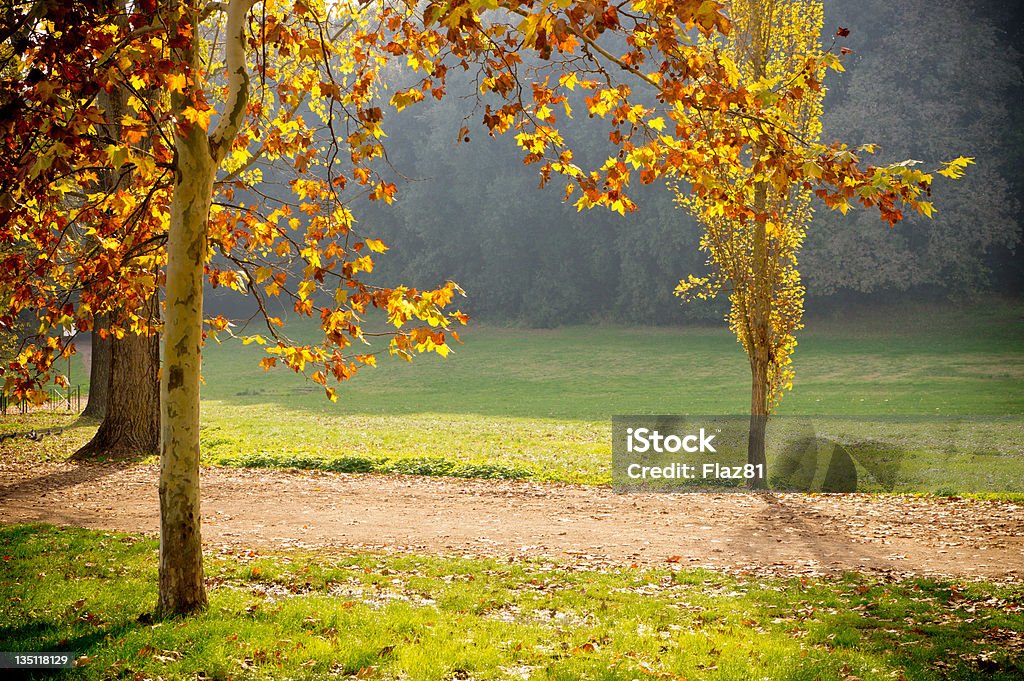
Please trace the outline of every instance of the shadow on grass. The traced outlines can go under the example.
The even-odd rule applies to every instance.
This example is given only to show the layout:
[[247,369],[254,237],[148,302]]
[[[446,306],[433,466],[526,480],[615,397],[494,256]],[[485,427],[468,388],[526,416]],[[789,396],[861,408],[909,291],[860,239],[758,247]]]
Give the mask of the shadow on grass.
[[[958,592],[957,585],[926,579],[903,582],[866,583],[861,576],[852,573],[829,584],[830,593],[823,598],[813,592],[823,587],[810,585],[803,610],[797,608],[785,613],[787,623],[810,648],[826,651],[830,656],[844,650],[884,658],[889,667],[905,670],[905,679],[946,679],[1014,681],[1024,678],[1024,636],[1008,610],[1001,618],[991,610],[995,597],[982,592],[973,598]],[[780,614],[768,598],[761,597],[756,605],[766,619]],[[773,678],[803,678],[798,667]],[[851,670],[838,667],[839,678],[859,678],[849,674]]]
[[[76,660],[82,656],[90,657],[107,642],[124,638],[128,634],[144,625],[137,622],[129,622],[102,628],[97,627],[94,631],[80,634],[71,638],[62,638],[60,629],[54,624],[37,620],[18,627],[0,628],[0,641],[32,641],[32,651],[25,650],[21,652],[49,652],[66,653]],[[45,679],[62,678],[75,675],[74,669],[4,670],[3,679]],[[11,643],[6,643],[4,647],[10,647]]]

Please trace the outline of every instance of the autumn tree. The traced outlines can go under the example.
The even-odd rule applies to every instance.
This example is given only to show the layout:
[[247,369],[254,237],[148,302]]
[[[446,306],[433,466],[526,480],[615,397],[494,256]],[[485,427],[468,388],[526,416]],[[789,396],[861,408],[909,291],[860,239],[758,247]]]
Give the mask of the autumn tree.
[[[90,400],[84,416],[102,420],[95,437],[75,456],[152,454],[156,452],[158,409],[155,379],[158,363],[156,340],[151,334],[125,333],[125,318],[140,312],[152,317],[152,300],[145,311],[131,308],[135,297],[111,295],[110,273],[138,269],[132,259],[145,251],[108,256],[124,231],[136,229],[137,214],[120,215],[127,204],[119,196],[131,196],[132,166],[97,164],[94,156],[87,161],[88,149],[104,151],[119,141],[127,89],[118,83],[101,89],[102,52],[76,42],[78,32],[116,32],[125,22],[124,2],[80,0],[59,5],[42,2],[28,2],[8,8],[2,44],[6,51],[0,96],[6,101],[4,123],[5,143],[11,163],[5,168],[2,208],[7,217],[3,253],[5,265],[15,273],[34,260],[37,278],[14,282],[22,287],[8,288],[10,318],[39,309],[58,315],[51,320],[73,336],[46,343],[42,352],[17,352],[18,359],[41,358],[43,370],[54,356],[72,351],[76,331],[93,332]],[[58,242],[48,244],[39,228],[48,218],[63,219]],[[68,313],[77,297],[83,324],[78,329]],[[76,164],[88,169],[81,173],[67,174]],[[90,269],[90,276],[78,276],[77,267]],[[75,241],[70,248],[61,248],[61,243]]]
[[[802,326],[804,289],[795,264],[811,214],[811,192],[798,181],[766,172],[764,161],[773,151],[768,131],[749,148],[746,164],[729,167],[724,177],[756,217],[726,215],[719,202],[677,191],[680,203],[697,216],[704,229],[701,248],[708,253],[712,273],[704,278],[692,276],[680,282],[676,294],[685,297],[713,297],[726,288],[731,305],[728,324],[748,355],[751,374],[751,396],[748,462],[766,469],[765,430],[767,419],[784,389],[792,385],[791,355],[796,344],[794,333]],[[736,0],[729,5],[734,30],[722,42],[708,42],[707,50],[719,50],[733,67],[733,78],[766,97],[772,97],[777,84],[821,79],[825,67],[820,42],[823,19],[821,3],[814,0]],[[800,97],[779,102],[773,111],[779,128],[790,132],[803,144],[817,142],[821,129],[822,87],[815,85],[804,88]],[[759,487],[766,485],[766,476],[750,482]]]
[[[747,354],[751,375],[751,397],[747,463],[761,466],[762,477],[748,481],[754,488],[767,486],[766,421],[793,380],[792,355],[797,343],[795,334],[802,326],[805,288],[796,264],[812,215],[813,181],[824,173],[812,150],[820,147],[823,88],[821,82],[827,68],[843,70],[837,56],[822,50],[823,8],[818,0],[735,0],[728,5],[734,29],[725,38],[705,41],[705,51],[719,55],[732,79],[766,103],[761,119],[750,121],[751,143],[737,160],[716,158],[712,168],[735,203],[731,207],[717,196],[693,194],[677,189],[678,201],[699,219],[703,227],[702,248],[708,255],[710,275],[682,280],[675,292],[684,299],[710,298],[725,290],[730,300],[729,325]],[[771,167],[771,160],[779,154],[779,137],[785,135],[805,161],[799,175]],[[851,208],[851,199],[864,194],[851,187],[836,195],[817,190],[827,206],[844,214]],[[914,168],[915,162],[905,162],[903,180],[926,187],[932,177]],[[854,159],[875,149],[870,143],[855,150],[837,149],[838,156]],[[934,209],[928,201],[917,200],[911,203],[915,210],[929,216]],[[968,161],[959,159],[944,172],[957,176]],[[894,225],[903,215],[883,211],[882,217]],[[779,96],[779,87],[786,88],[787,95]]]
[[[142,309],[126,310],[116,306],[110,314],[102,315],[93,322],[89,401],[82,418],[100,417],[100,425],[92,438],[73,455],[72,459],[85,460],[99,456],[127,458],[155,454],[159,449],[159,383],[160,351],[158,334],[160,314],[158,295],[155,288]],[[125,84],[115,83],[97,99],[106,123],[102,129],[109,140],[122,140],[121,123],[129,111],[127,104],[130,94]],[[119,184],[131,189],[133,181],[133,168],[124,166],[99,172],[98,190],[109,193],[117,190]],[[133,313],[147,320],[145,332],[111,333],[109,318],[122,319],[128,313]],[[146,108],[155,108],[157,95],[151,91],[136,91],[136,96],[144,99]],[[134,148],[144,153],[151,133],[140,137]],[[159,267],[157,259],[153,261],[153,279],[155,283]],[[94,389],[100,396],[95,405],[93,397]]]
[[[368,61],[350,41],[344,44],[357,58],[335,65],[326,9],[279,3],[261,7],[261,34],[243,36],[241,26],[253,3],[208,4],[142,2],[127,13],[116,3],[83,2],[46,16],[47,31],[27,44],[20,61],[30,78],[5,81],[14,103],[3,122],[10,163],[4,172],[2,292],[5,321],[32,312],[44,335],[21,351],[5,370],[6,390],[24,398],[33,396],[56,360],[72,349],[59,329],[91,330],[106,315],[113,339],[133,338],[152,349],[157,316],[149,305],[164,279],[164,241],[170,242],[167,329],[161,498],[162,537],[160,611],[168,614],[191,611],[204,605],[198,519],[198,351],[203,336],[202,279],[205,274],[213,284],[259,292],[258,297],[289,295],[301,315],[320,313],[327,337],[322,348],[294,346],[276,332],[281,320],[266,314],[275,343],[267,367],[280,360],[297,371],[318,363],[311,379],[325,384],[328,375],[346,379],[374,355],[342,352],[353,340],[362,341],[361,316],[369,306],[386,309],[393,326],[391,351],[407,358],[418,351],[448,352],[443,329],[451,319],[440,311],[458,290],[450,284],[434,291],[364,286],[355,275],[372,270],[370,251],[384,251],[382,242],[357,237],[351,212],[340,199],[347,177],[295,178],[295,199],[263,212],[264,200],[232,203],[235,192],[247,191],[260,176],[257,160],[287,158],[299,174],[316,162],[312,132],[296,113],[315,89],[328,89],[314,115],[329,127],[343,105],[358,106],[362,116],[346,122],[359,128],[340,140],[352,147],[344,163],[379,157],[379,119],[359,105],[370,99],[374,61],[353,75],[353,63]],[[354,173],[353,184],[371,187],[375,198],[390,200],[395,188],[376,182],[365,161]],[[264,98],[248,107],[247,103],[249,68],[260,72]],[[330,296],[336,308],[322,307],[313,294],[332,275],[337,284]],[[200,59],[203,44],[228,45],[225,61]],[[288,257],[300,259],[307,268],[298,287],[285,283],[294,271]],[[121,108],[102,104],[117,93],[128,93]],[[290,236],[308,218],[311,229],[304,238]],[[209,126],[218,102],[229,114]],[[230,151],[230,165],[218,179],[213,175]],[[226,319],[210,320],[213,332],[227,330]],[[172,95],[152,101],[145,93],[157,89]],[[222,88],[219,79],[226,60],[231,75]],[[215,179],[222,204],[212,211]],[[232,40],[218,40],[217,31],[228,28]],[[213,264],[210,244],[216,245],[221,264]],[[421,319],[423,327],[405,328],[411,318]],[[319,243],[329,237],[333,243],[322,251]],[[217,231],[209,233],[211,211]],[[345,74],[335,81],[331,67]]]

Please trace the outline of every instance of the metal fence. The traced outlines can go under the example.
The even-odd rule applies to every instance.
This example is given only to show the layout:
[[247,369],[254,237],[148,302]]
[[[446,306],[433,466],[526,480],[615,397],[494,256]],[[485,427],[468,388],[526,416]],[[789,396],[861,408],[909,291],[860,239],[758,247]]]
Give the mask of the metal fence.
[[36,405],[24,400],[14,400],[9,396],[0,392],[0,414],[5,416],[10,412],[25,414],[32,411],[68,411],[79,413],[82,409],[82,392],[80,384],[66,389],[55,387],[48,388],[46,400],[40,405]]

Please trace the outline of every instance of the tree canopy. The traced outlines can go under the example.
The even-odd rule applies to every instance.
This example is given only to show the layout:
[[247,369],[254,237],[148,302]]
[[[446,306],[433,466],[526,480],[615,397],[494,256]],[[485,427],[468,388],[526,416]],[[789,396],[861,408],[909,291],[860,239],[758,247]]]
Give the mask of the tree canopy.
[[[879,142],[878,156],[887,160],[949,158],[964,154],[975,156],[977,164],[960,182],[943,182],[935,197],[936,212],[931,219],[909,216],[893,230],[880,223],[870,210],[854,211],[845,216],[818,205],[801,260],[811,310],[838,311],[852,299],[847,291],[907,299],[990,290],[1004,284],[1018,263],[1009,249],[1020,240],[1018,154],[1021,127],[1011,104],[1020,93],[1019,56],[985,3],[938,3],[935,17],[918,21],[924,6],[855,0],[841,3],[826,1],[825,33],[847,26],[851,33],[836,44],[854,50],[842,60],[847,71],[830,74],[826,86],[823,140],[844,139],[853,144]],[[670,293],[680,273],[702,272],[698,226],[691,217],[672,212],[671,198],[657,188],[630,187],[640,210],[625,217],[605,211],[578,213],[555,193],[539,194],[526,203],[515,200],[536,188],[535,169],[521,166],[511,139],[485,139],[470,122],[470,144],[455,144],[465,116],[462,97],[474,91],[469,75],[449,74],[450,98],[426,103],[393,119],[389,132],[390,154],[402,191],[393,209],[365,214],[393,248],[378,264],[381,275],[417,283],[450,276],[468,291],[464,309],[475,316],[544,326],[597,319],[635,323],[670,323],[723,317],[723,301],[681,305]],[[580,159],[592,159],[609,150],[607,134],[582,115],[559,126]],[[950,101],[961,111],[956,120],[925,113]],[[493,208],[496,199],[516,208],[516,213]],[[983,39],[961,43],[958,32]],[[854,99],[849,89],[853,81],[862,83]],[[905,54],[894,71],[893,54]],[[545,290],[542,300],[530,292]],[[941,66],[956,61],[958,69]]]
[[[267,365],[278,359],[319,379],[350,376],[370,356],[343,352],[361,332],[356,319],[367,307],[384,306],[400,325],[419,312],[440,324],[433,305],[449,302],[458,290],[448,285],[434,291],[376,287],[360,282],[385,244],[358,229],[354,209],[362,198],[391,203],[399,188],[383,176],[385,117],[421,100],[443,98],[450,68],[472,70],[481,97],[479,117],[492,133],[512,132],[527,162],[538,164],[543,181],[560,174],[576,208],[604,206],[621,214],[635,209],[636,184],[676,177],[700,195],[739,215],[747,210],[706,166],[709,157],[728,165],[755,139],[771,140],[768,173],[813,185],[825,200],[841,207],[860,200],[893,223],[902,217],[901,203],[923,211],[929,176],[909,165],[871,166],[844,145],[801,145],[772,115],[773,106],[818,85],[815,68],[839,66],[838,55],[827,53],[799,80],[756,93],[740,86],[724,64],[699,50],[697,35],[730,28],[721,4],[644,2],[622,9],[612,4],[434,2],[423,7],[270,2],[258,4],[246,58],[260,95],[247,104],[238,137],[226,152],[210,223],[211,260],[206,269],[210,284],[246,291],[255,298],[287,296],[295,312],[320,315],[327,345],[271,343]],[[220,59],[214,49],[194,73],[174,60],[170,50],[186,36],[173,16],[180,4],[150,2],[126,9],[116,2],[79,2],[34,23],[18,44],[17,75],[4,80],[9,115],[4,120],[9,156],[3,202],[6,321],[34,310],[43,330],[70,327],[85,331],[113,299],[127,312],[111,323],[111,332],[140,331],[146,324],[134,314],[158,284],[175,152],[168,139],[177,125],[211,126],[215,104],[226,92]],[[587,167],[578,163],[560,128],[574,107],[602,120],[614,152]],[[97,97],[116,83],[131,91],[114,140]],[[22,352],[17,368],[43,370],[65,349],[54,335]],[[427,327],[392,337],[392,352],[445,348],[446,342]],[[290,198],[260,190],[265,162],[291,168]],[[217,11],[207,11],[196,30],[212,45],[218,36]],[[94,190],[101,173],[132,180],[104,193]],[[191,97],[180,119],[172,119],[169,99],[178,95]],[[226,318],[208,319],[212,332],[228,331]],[[26,392],[32,381],[17,378],[7,388]],[[27,14],[52,11],[46,3],[29,3]],[[9,280],[31,270],[36,276]]]

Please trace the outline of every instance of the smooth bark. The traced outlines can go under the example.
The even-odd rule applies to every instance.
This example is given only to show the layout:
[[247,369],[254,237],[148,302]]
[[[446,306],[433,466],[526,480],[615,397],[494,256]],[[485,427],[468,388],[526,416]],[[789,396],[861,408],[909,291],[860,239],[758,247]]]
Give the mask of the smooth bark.
[[[748,352],[751,371],[751,399],[750,428],[748,438],[748,464],[761,465],[765,476],[758,478],[748,478],[747,484],[750,489],[762,489],[767,487],[767,465],[765,445],[765,436],[768,417],[769,394],[768,380],[771,340],[770,316],[771,312],[771,288],[768,278],[768,260],[766,226],[764,221],[758,219],[754,228],[752,269],[754,296],[750,323]],[[754,211],[763,214],[765,210],[767,189],[764,182],[759,182],[755,187]]]
[[[203,576],[200,516],[199,452],[201,339],[203,320],[203,273],[208,251],[207,232],[215,173],[244,118],[248,91],[248,79],[245,68],[245,19],[253,0],[231,0],[227,7],[225,61],[228,72],[228,96],[218,125],[209,136],[196,124],[178,128],[175,136],[176,172],[167,245],[166,306],[163,371],[161,377],[161,462],[159,491],[161,520],[158,615],[164,616],[186,614],[205,608],[207,601]],[[174,50],[177,59],[190,65],[195,74],[203,69],[195,38],[190,46]],[[187,93],[172,95],[171,104],[179,116],[190,103]],[[192,27],[199,24],[199,10],[193,6],[190,19]]]
[[[767,231],[768,185],[764,180],[755,182],[753,208],[755,215],[752,256],[752,277],[753,297],[749,327],[748,351],[752,376],[750,427],[748,438],[748,464],[761,465],[765,475],[761,478],[749,478],[747,484],[750,489],[762,489],[767,487],[767,467],[765,445],[765,434],[768,415],[768,375],[770,359],[771,333],[770,323],[772,292],[769,277],[769,260]],[[765,17],[755,11],[750,14],[754,19],[751,28],[750,55],[754,80],[765,77]],[[761,144],[753,146],[753,162],[756,166],[765,150]]]

